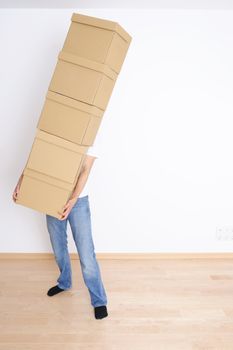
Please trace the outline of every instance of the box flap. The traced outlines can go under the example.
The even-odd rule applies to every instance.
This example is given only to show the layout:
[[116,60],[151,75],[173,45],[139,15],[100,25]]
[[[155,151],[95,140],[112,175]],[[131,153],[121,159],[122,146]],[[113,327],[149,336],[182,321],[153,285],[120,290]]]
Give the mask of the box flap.
[[109,77],[111,79],[115,81],[117,78],[118,74],[115,72],[110,68],[107,65],[103,64],[93,61],[87,59],[79,56],[62,51],[59,52],[58,58],[61,60],[68,62],[94,70],[102,73]]
[[32,169],[26,168],[25,167],[23,174],[24,175],[46,183],[65,190],[72,191],[73,189],[73,184],[68,183],[55,178],[38,172]]
[[59,103],[85,112],[98,117],[102,117],[104,112],[102,110],[95,106],[84,103],[80,101],[76,100],[72,98],[67,97],[58,93],[48,90],[46,97],[48,99],[55,101]]
[[36,138],[56,145],[67,149],[81,154],[85,154],[87,151],[89,146],[82,145],[76,144],[72,142],[59,137],[53,135],[43,131],[39,129],[37,129],[36,134]]

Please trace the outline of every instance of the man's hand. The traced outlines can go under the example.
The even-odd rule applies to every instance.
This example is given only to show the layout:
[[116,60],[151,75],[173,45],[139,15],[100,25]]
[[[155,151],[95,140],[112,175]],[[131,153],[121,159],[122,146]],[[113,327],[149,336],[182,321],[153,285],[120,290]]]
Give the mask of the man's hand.
[[22,174],[19,179],[17,184],[14,190],[12,197],[12,198],[15,203],[18,198],[19,193],[22,180],[23,176],[23,174]]
[[20,190],[20,186],[18,183],[14,190],[12,197],[12,198],[15,203],[18,198],[19,190]]
[[77,197],[75,197],[70,199],[69,199],[65,206],[63,208],[63,212],[58,212],[60,216],[62,217],[58,219],[61,220],[65,220],[68,216],[74,205],[77,200]]

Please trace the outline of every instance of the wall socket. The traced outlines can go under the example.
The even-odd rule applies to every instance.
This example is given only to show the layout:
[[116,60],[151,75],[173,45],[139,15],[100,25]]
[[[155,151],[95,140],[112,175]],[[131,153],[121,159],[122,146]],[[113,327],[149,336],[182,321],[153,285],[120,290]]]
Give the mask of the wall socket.
[[217,227],[216,230],[216,236],[217,240],[222,241],[229,241],[233,240],[233,226],[224,226],[222,227]]

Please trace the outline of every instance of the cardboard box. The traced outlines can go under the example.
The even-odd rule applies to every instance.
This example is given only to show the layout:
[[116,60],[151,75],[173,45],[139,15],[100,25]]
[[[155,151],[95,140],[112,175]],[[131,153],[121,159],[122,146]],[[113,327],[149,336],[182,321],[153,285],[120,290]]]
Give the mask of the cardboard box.
[[63,208],[73,191],[84,162],[88,148],[93,144],[105,111],[132,38],[118,23],[93,17],[73,13],[72,21],[64,44],[57,61],[48,90],[43,108],[38,122],[36,136],[24,171],[18,198],[15,202],[25,206],[50,215],[59,218]]
[[60,52],[58,59],[49,88],[49,90],[97,107],[103,110],[105,110],[109,101],[111,94],[117,78],[117,74],[106,65],[85,59],[69,53],[64,52]]
[[92,146],[94,141],[102,120],[103,114],[102,110],[88,104],[86,104],[50,91],[48,91],[43,109],[38,123],[37,128],[65,139],[81,145]]
[[59,217],[58,210],[62,211],[62,207],[67,201],[70,196],[75,185],[83,163],[88,147],[86,146],[79,145],[42,131],[38,129],[32,147],[24,172],[24,175],[17,201],[18,204],[21,204],[54,216],[58,218]]
[[111,21],[89,16],[74,13],[71,18],[72,22],[63,46],[62,50],[86,59],[108,65],[114,71],[119,74],[132,38],[118,23]]
[[57,181],[51,177],[46,176],[36,172],[25,169],[22,183],[20,188],[19,197],[16,202],[16,203],[46,214],[59,218],[62,217],[57,213],[62,211],[62,207],[66,202],[70,195],[72,191],[72,187],[64,182]]

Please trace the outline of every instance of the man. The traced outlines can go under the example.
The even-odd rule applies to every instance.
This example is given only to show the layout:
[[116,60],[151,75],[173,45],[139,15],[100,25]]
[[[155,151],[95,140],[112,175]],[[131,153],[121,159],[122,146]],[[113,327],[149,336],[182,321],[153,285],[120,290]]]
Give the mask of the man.
[[[46,214],[46,221],[51,243],[55,257],[56,262],[60,271],[60,275],[57,280],[58,284],[50,288],[47,293],[49,297],[72,288],[72,277],[71,264],[68,250],[67,233],[67,222],[69,221],[74,241],[79,255],[81,268],[84,281],[88,289],[90,296],[96,319],[101,319],[108,316],[107,307],[107,298],[101,277],[100,269],[96,257],[92,235],[91,216],[88,191],[86,189],[86,183],[94,162],[97,157],[92,155],[96,153],[96,141],[94,146],[89,147],[83,165],[73,192],[63,209],[59,214],[61,215],[60,220],[54,217]],[[20,177],[13,193],[13,200],[16,201],[20,188],[23,176],[23,173]],[[83,191],[85,187],[85,192]]]

